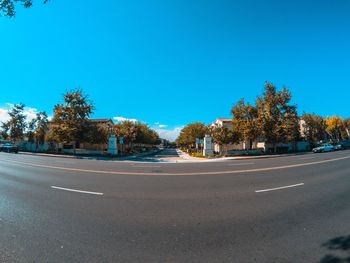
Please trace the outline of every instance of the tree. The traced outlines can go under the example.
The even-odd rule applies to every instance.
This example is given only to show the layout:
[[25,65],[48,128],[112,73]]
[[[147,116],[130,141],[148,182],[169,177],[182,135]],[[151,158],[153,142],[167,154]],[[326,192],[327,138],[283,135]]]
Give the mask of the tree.
[[[0,15],[4,15],[10,17],[14,17],[16,14],[15,10],[15,6],[17,3],[22,5],[25,8],[29,8],[33,5],[33,1],[31,0],[0,0]],[[45,0],[41,1],[45,4],[50,0]]]
[[3,137],[9,138],[14,141],[23,139],[24,133],[27,125],[26,122],[26,116],[24,115],[24,111],[25,105],[21,103],[20,104],[16,104],[9,110],[8,114],[10,118],[7,122],[3,122],[2,124],[2,128],[3,132],[2,133]]
[[276,88],[273,84],[266,81],[263,95],[257,98],[256,103],[258,114],[258,121],[261,128],[261,135],[265,138],[266,142],[274,144],[274,152],[276,152],[278,143],[289,142],[296,142],[300,136],[299,127],[299,119],[297,114],[296,105],[291,105],[290,103],[292,96],[289,90],[284,88],[278,92]]
[[245,141],[245,142],[249,141],[249,148],[252,149],[253,141],[256,140],[261,133],[258,119],[258,115],[257,108],[249,104],[245,104],[244,99],[240,99],[237,103],[231,110],[231,113],[233,117],[232,122],[233,130],[237,132],[240,139]]
[[313,144],[317,142],[325,139],[326,129],[326,125],[324,119],[320,116],[314,114],[310,114],[304,113],[301,118],[302,122],[302,126],[303,134],[306,140],[311,143]]
[[115,134],[118,137],[123,137],[123,140],[124,144],[128,144],[131,146],[134,141],[136,140],[137,132],[134,122],[127,120],[124,121],[116,123],[114,128]]
[[54,115],[52,119],[52,136],[56,141],[70,143],[74,142],[74,151],[77,144],[81,142],[87,141],[86,135],[89,128],[89,123],[88,121],[90,116],[93,112],[94,107],[92,102],[89,100],[88,95],[85,95],[80,89],[76,89],[65,93],[63,97],[64,104],[58,104],[54,106]]
[[197,138],[204,138],[204,137],[208,130],[206,126],[202,123],[198,122],[194,122],[189,124],[183,128],[180,132],[180,134],[176,141],[177,145],[189,147],[193,147],[195,145],[196,139]]
[[27,135],[30,142],[35,142],[36,144],[36,149],[38,148],[39,144],[43,144],[45,141],[45,137],[48,131],[48,120],[46,112],[39,112],[36,114],[36,118],[33,119],[29,122]]
[[340,117],[336,116],[331,116],[333,117],[327,117],[325,120],[326,127],[326,131],[333,141],[339,142],[341,140],[347,139],[348,137],[348,133],[347,135],[346,128],[344,122]]
[[350,138],[350,118],[348,118],[344,120],[344,123],[348,137]]
[[115,135],[118,137],[123,137],[124,143],[124,144],[128,144],[132,147],[132,143],[145,144],[154,145],[158,143],[159,141],[159,137],[158,133],[151,129],[148,125],[138,122],[134,122],[127,120],[126,121],[118,122],[114,127]]
[[280,93],[280,107],[282,115],[282,133],[284,136],[284,140],[285,142],[294,143],[295,145],[295,150],[296,148],[296,143],[300,138],[300,119],[297,112],[297,106],[295,105],[290,105],[289,103],[292,97],[290,92],[286,89],[282,89]]
[[136,123],[135,124],[136,130],[136,134],[135,143],[146,144],[156,145],[159,141],[159,134],[150,128],[145,124],[138,122]]
[[[224,126],[220,126],[216,124],[215,126],[210,127],[209,132],[213,140],[213,142],[221,146],[223,146],[229,144],[234,144],[239,142],[239,140],[238,133],[235,132]],[[227,151],[227,150],[228,149],[224,150]]]
[[87,123],[88,126],[87,133],[84,137],[84,140],[87,142],[94,144],[105,144],[108,142],[108,138],[110,134],[110,128],[107,124],[97,123],[92,123],[91,122]]
[[0,136],[1,138],[6,140],[7,139],[8,139],[9,134],[9,130],[10,128],[8,122],[2,122],[1,127]]

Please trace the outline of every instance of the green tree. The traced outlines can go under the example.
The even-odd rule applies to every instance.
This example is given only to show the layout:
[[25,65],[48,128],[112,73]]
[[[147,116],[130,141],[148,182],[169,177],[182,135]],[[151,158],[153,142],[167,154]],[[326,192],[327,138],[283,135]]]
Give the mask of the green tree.
[[74,153],[76,145],[82,142],[87,141],[87,137],[89,126],[89,118],[92,113],[94,108],[93,103],[89,99],[88,95],[85,95],[80,89],[76,89],[65,93],[63,97],[64,104],[58,104],[54,106],[54,114],[52,120],[51,130],[52,136],[56,141],[61,142],[70,143],[74,142]]
[[110,134],[110,128],[107,124],[97,123],[93,123],[89,122],[88,124],[87,122],[88,128],[84,137],[85,141],[94,144],[105,144],[108,142],[108,138]]
[[10,131],[9,123],[7,122],[2,122],[1,125],[0,138],[5,140],[9,138],[9,129]]
[[123,137],[123,140],[124,144],[132,146],[132,144],[136,139],[137,134],[137,130],[134,122],[127,120],[124,121],[116,123],[114,128],[115,134],[118,137]]
[[279,102],[282,119],[282,126],[281,133],[283,134],[284,140],[285,142],[294,143],[295,145],[295,151],[296,149],[296,142],[301,139],[300,138],[300,119],[297,112],[297,106],[295,105],[291,105],[289,104],[292,97],[290,91],[284,88],[280,93],[280,104]]
[[258,113],[257,108],[249,104],[245,104],[244,99],[240,99],[237,103],[231,110],[231,113],[233,117],[232,122],[233,130],[237,132],[240,139],[246,142],[249,142],[249,149],[252,149],[253,141],[257,139],[261,133],[258,118]]
[[115,135],[118,137],[123,137],[124,144],[128,144],[131,148],[134,143],[139,144],[145,144],[154,145],[158,143],[159,141],[159,135],[147,125],[139,122],[134,122],[127,120],[125,121],[119,122],[115,125],[114,129],[115,131]]
[[35,142],[36,144],[36,149],[38,148],[39,144],[43,144],[45,141],[45,137],[48,131],[48,118],[46,112],[39,112],[35,115],[37,116],[29,122],[27,135],[30,142]]
[[8,114],[11,118],[7,121],[2,123],[3,137],[9,138],[10,139],[14,141],[23,139],[25,130],[27,125],[26,122],[26,116],[24,115],[24,111],[25,105],[21,103],[20,104],[16,104],[9,110]]
[[159,137],[158,133],[151,129],[148,125],[138,122],[136,123],[135,124],[136,130],[136,134],[135,143],[144,144],[149,144],[154,145],[158,143],[159,141]]
[[194,122],[189,124],[183,128],[180,132],[180,134],[176,141],[177,145],[183,146],[186,147],[194,147],[196,140],[196,138],[204,138],[204,137],[208,130],[206,126],[202,123],[198,122]]
[[[8,17],[14,17],[16,13],[15,8],[16,4],[20,4],[25,8],[29,8],[33,5],[33,1],[31,0],[0,0],[0,15],[4,15]],[[45,4],[50,0],[45,0],[41,1]]]
[[[221,146],[224,146],[230,144],[235,144],[239,142],[239,138],[238,134],[227,127],[223,126],[216,125],[211,127],[210,126],[209,132],[212,138],[213,142]],[[226,147],[225,152],[227,152],[227,148]]]
[[301,118],[302,122],[302,126],[303,134],[306,140],[312,144],[314,144],[317,142],[325,139],[326,129],[326,125],[324,119],[320,116],[314,114],[310,114],[304,113]]
[[261,135],[265,138],[266,142],[274,144],[274,152],[276,152],[277,144],[287,142],[296,142],[300,136],[299,127],[299,119],[297,114],[296,105],[291,105],[290,103],[292,96],[289,90],[284,88],[278,92],[276,88],[273,84],[266,81],[263,95],[257,98],[256,105],[258,113],[258,121],[261,128]]

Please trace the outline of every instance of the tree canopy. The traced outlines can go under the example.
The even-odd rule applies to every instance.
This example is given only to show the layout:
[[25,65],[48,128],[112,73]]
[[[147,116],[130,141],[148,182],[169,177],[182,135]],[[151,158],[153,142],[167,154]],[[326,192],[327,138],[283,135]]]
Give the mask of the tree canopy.
[[320,116],[314,114],[310,114],[304,113],[301,117],[302,122],[303,134],[306,140],[312,143],[316,143],[317,142],[325,139],[326,131],[326,124],[323,118]]
[[221,146],[229,144],[235,144],[239,142],[239,137],[238,133],[231,129],[225,126],[220,126],[216,124],[216,125],[213,126],[209,128],[209,132],[212,138],[213,142]]
[[274,145],[286,142],[296,142],[300,137],[299,118],[297,114],[297,106],[290,103],[292,96],[290,92],[287,88],[282,88],[279,92],[277,89],[272,83],[266,81],[263,94],[256,99],[255,106],[245,102],[244,99],[239,100],[231,109],[233,130],[237,132],[241,141],[249,142],[249,148],[251,148],[254,140],[261,138],[265,141]]
[[232,121],[233,129],[238,135],[241,140],[245,141],[249,141],[250,149],[252,146],[252,141],[257,139],[260,134],[260,128],[258,118],[258,112],[256,107],[244,102],[243,98],[236,103],[231,110],[232,117],[233,117]]
[[125,121],[119,122],[115,124],[114,128],[115,134],[118,137],[123,137],[124,144],[131,144],[135,143],[142,144],[147,144],[154,145],[158,143],[159,143],[159,136],[157,132],[152,129],[147,125],[140,122],[134,122],[127,120]]
[[30,121],[28,125],[28,130],[27,134],[29,142],[36,142],[38,146],[38,144],[42,144],[45,142],[45,138],[48,131],[48,117],[46,113],[47,112],[38,112],[35,118]]
[[[16,5],[19,4],[23,6],[24,8],[28,8],[32,7],[33,3],[33,0],[0,0],[0,15],[3,15],[9,17],[14,17],[16,14]],[[42,1],[44,4],[48,2],[50,0],[42,0]]]
[[51,130],[52,136],[56,141],[69,143],[72,142],[78,143],[80,142],[87,141],[86,135],[88,134],[89,123],[88,121],[90,116],[93,112],[94,107],[92,101],[90,101],[88,95],[84,94],[80,89],[70,91],[66,92],[63,96],[63,103],[54,106],[54,114],[51,123]]
[[2,128],[2,137],[5,139],[10,139],[14,141],[23,139],[27,125],[26,120],[26,116],[24,115],[24,111],[25,105],[21,103],[20,104],[16,104],[12,106],[12,108],[7,112],[10,118],[7,122],[2,122],[1,126]]
[[295,142],[300,137],[299,126],[299,119],[297,113],[297,105],[290,104],[292,96],[290,92],[287,88],[283,88],[279,92],[272,83],[266,81],[263,95],[256,99],[256,104],[258,115],[258,119],[261,135],[266,141],[276,146],[277,143],[290,142]]
[[329,135],[333,141],[338,141],[343,140],[348,138],[348,133],[347,135],[346,127],[344,122],[340,117],[336,116],[331,116],[333,117],[327,117],[325,120],[326,127],[326,131]]
[[189,124],[183,128],[180,132],[180,134],[176,141],[177,145],[186,146],[190,146],[190,147],[194,145],[196,141],[196,138],[204,138],[204,137],[208,130],[206,126],[203,123],[199,122],[195,122]]

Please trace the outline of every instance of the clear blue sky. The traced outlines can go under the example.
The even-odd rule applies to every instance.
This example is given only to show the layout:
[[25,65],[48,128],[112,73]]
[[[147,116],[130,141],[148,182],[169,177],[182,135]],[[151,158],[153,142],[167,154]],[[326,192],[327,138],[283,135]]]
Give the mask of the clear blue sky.
[[0,64],[1,80],[0,107],[8,103],[22,102],[29,106],[52,113],[53,105],[60,101],[62,93],[67,89],[80,87],[92,97],[96,107],[94,117],[107,117],[120,116],[139,119],[152,125],[156,123],[167,125],[169,129],[194,121],[212,122],[216,117],[229,117],[230,108],[241,96],[253,102],[256,96],[262,92],[264,82],[268,80],[280,87],[284,85],[290,89],[299,108],[299,112],[314,112],[325,116],[335,114],[345,117],[350,116],[349,98],[350,84],[350,0],[307,0],[273,1],[247,0],[233,1],[179,0],[173,1],[155,0],[139,1],[91,0],[83,1],[51,0],[46,6],[36,0],[32,9],[25,10],[18,6],[17,18],[11,19],[0,17],[1,47],[1,60]]

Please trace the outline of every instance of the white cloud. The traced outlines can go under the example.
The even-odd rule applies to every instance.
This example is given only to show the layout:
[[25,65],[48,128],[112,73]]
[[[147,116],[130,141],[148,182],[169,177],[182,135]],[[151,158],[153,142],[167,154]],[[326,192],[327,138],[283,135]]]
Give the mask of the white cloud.
[[3,108],[0,108],[0,122],[4,122],[8,120],[9,119],[8,110]]
[[137,122],[139,120],[132,118],[126,118],[122,116],[116,116],[112,118],[118,122],[129,121],[133,122]]
[[173,129],[155,128],[155,131],[159,134],[160,138],[166,139],[170,141],[175,141],[176,139],[179,135],[181,130],[184,126],[177,126],[179,127],[174,127]]
[[[9,118],[8,112],[10,109],[15,104],[8,103],[7,102],[6,107],[0,107],[0,122],[4,122],[8,120],[9,120],[10,116]],[[23,112],[26,117],[27,121],[31,121],[34,117],[35,118],[38,111],[36,108],[29,107],[25,107]]]
[[159,128],[163,129],[167,127],[168,127],[168,125],[162,124],[159,122],[155,122],[153,126]]
[[37,115],[38,111],[36,108],[32,108],[26,107],[24,110],[24,114],[26,117],[28,122],[29,121],[33,119],[36,118],[36,113]]

